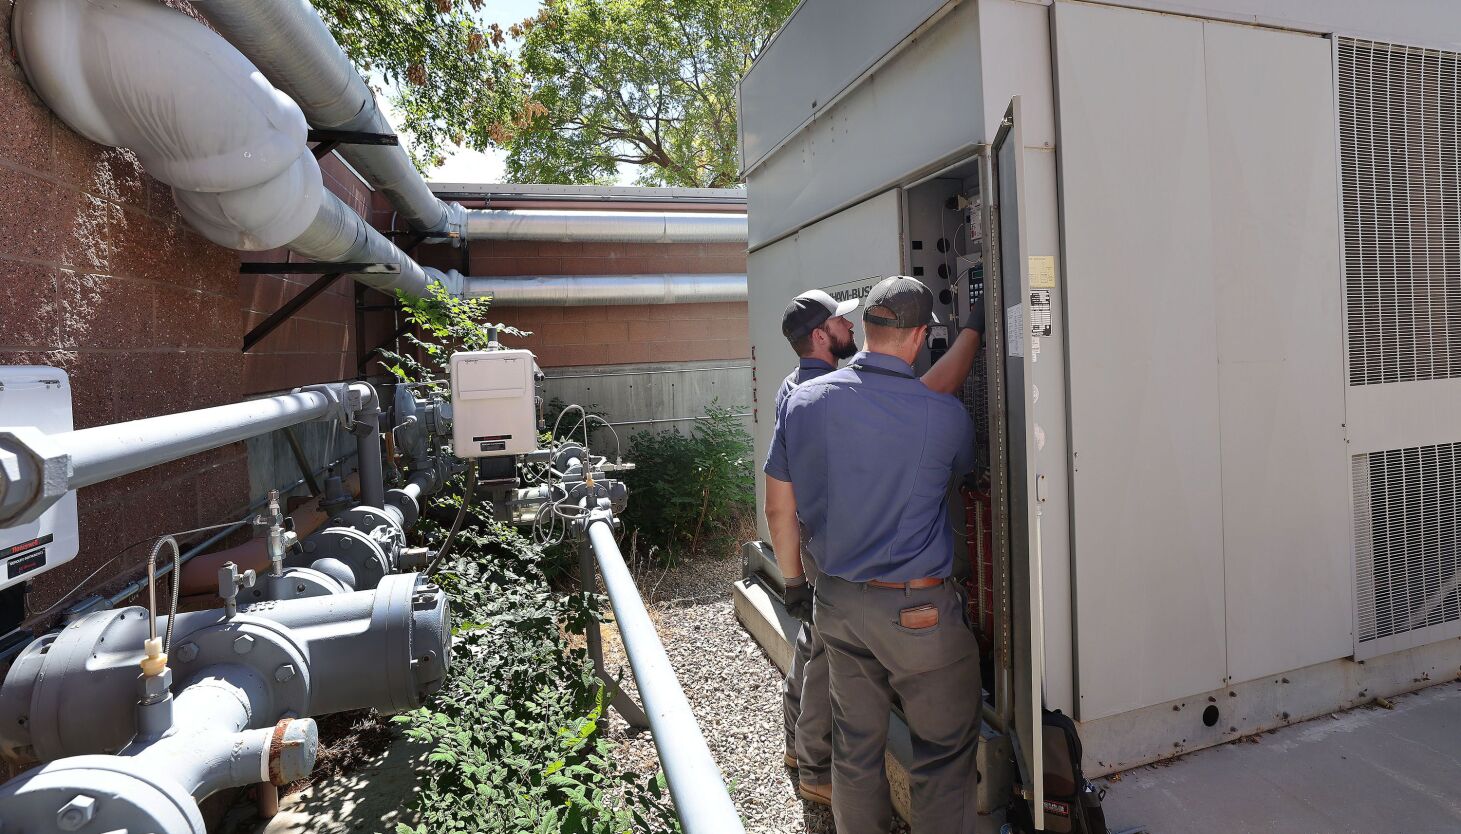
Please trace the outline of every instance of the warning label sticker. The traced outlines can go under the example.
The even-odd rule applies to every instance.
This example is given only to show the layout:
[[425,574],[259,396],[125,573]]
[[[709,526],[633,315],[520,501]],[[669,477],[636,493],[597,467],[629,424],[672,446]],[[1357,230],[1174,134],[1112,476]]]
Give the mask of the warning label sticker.
[[1009,356],[1016,357],[1025,357],[1025,317],[1023,304],[1016,304],[1006,309],[1005,333],[1007,340],[1007,351]]
[[1052,290],[1047,289],[1031,290],[1030,297],[1030,307],[1031,335],[1037,337],[1052,335]]

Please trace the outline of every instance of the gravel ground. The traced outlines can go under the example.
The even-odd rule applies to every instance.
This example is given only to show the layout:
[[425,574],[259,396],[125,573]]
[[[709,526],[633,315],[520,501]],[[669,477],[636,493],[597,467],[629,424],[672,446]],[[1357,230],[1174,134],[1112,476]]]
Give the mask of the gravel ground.
[[[735,617],[730,586],[740,577],[738,559],[719,560],[698,560],[669,571],[639,568],[640,585],[661,638],[711,750],[731,788],[731,796],[747,827],[753,834],[829,834],[835,830],[829,810],[803,801],[796,794],[794,773],[783,766],[784,738],[779,670]],[[615,711],[610,713],[610,737],[620,741],[620,760],[642,773],[653,773],[658,764],[650,733],[631,731]],[[605,628],[605,658],[611,675],[623,668],[624,686],[637,700],[627,662],[612,626]]]

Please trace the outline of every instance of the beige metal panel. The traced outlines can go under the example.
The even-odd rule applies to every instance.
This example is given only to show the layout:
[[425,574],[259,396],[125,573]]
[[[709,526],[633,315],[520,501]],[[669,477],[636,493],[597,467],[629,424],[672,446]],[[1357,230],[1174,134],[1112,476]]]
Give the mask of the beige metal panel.
[[980,5],[979,36],[987,124],[997,125],[1009,98],[1020,96],[1024,155],[1024,216],[1028,257],[1053,259],[1057,286],[1050,292],[1052,335],[1039,337],[1040,350],[1030,368],[1035,393],[1033,411],[1037,442],[1033,450],[1042,493],[1040,527],[1044,628],[1044,694],[1046,706],[1074,714],[1074,632],[1071,580],[1070,520],[1070,479],[1066,397],[1064,282],[1061,270],[1054,98],[1051,62],[1050,9],[1018,0],[983,0]]
[[743,169],[755,166],[779,142],[794,131],[945,4],[946,0],[902,0],[892,3],[881,0],[803,0],[741,81],[740,89],[742,100],[756,103],[743,113],[741,128]]
[[1332,56],[1330,41],[1315,36],[1209,22],[1204,28],[1216,265],[1228,674],[1236,683],[1348,656],[1352,645],[1351,547],[1343,366],[1342,291]]
[[[781,314],[794,296],[810,288],[835,288],[846,283],[857,289],[875,278],[900,273],[902,249],[900,191],[895,188],[812,225],[793,236],[749,254],[747,266],[749,323],[754,369],[754,429],[757,470],[757,525],[763,540],[770,541],[764,522],[764,476],[759,474],[774,427],[775,395],[783,379],[796,366],[796,357],[780,331]],[[758,184],[752,183],[749,190],[754,194]]]
[[1461,20],[1455,0],[1292,0],[1095,0],[1112,5],[1155,10],[1323,34],[1337,33],[1373,39],[1454,49],[1461,48]]
[[[907,49],[825,111],[748,175],[749,248],[753,250],[789,232],[913,177],[922,168],[953,154],[967,155],[976,138],[985,135],[980,94],[976,3],[966,2],[954,8],[913,47]],[[743,106],[753,114],[761,105],[743,92]]]
[[1070,389],[1079,717],[1087,721],[1221,686],[1226,674],[1212,200],[1201,21],[1061,2],[1054,11]]
[[1447,379],[1377,385],[1351,386],[1347,392],[1349,452],[1354,454],[1456,442],[1461,431],[1461,379]]

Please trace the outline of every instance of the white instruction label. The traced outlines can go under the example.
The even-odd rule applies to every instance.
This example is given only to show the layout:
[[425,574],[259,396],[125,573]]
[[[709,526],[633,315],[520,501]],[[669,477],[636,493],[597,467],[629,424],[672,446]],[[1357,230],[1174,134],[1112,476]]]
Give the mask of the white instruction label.
[[1008,355],[1014,357],[1025,357],[1025,349],[1026,330],[1024,306],[1021,302],[1006,309],[1005,335],[1007,340]]

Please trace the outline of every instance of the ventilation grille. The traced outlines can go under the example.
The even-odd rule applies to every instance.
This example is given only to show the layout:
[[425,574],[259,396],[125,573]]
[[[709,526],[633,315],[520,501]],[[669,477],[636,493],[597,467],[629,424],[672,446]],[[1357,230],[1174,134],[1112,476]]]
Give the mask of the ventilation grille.
[[1443,379],[1461,376],[1461,181],[1461,54],[1343,38],[1338,42],[1338,88],[1343,199],[1349,383],[1359,385]]
[[1372,453],[1353,457],[1358,625],[1360,643],[1433,626],[1461,621],[1461,571],[1457,550],[1461,537],[1461,444],[1445,444]]

